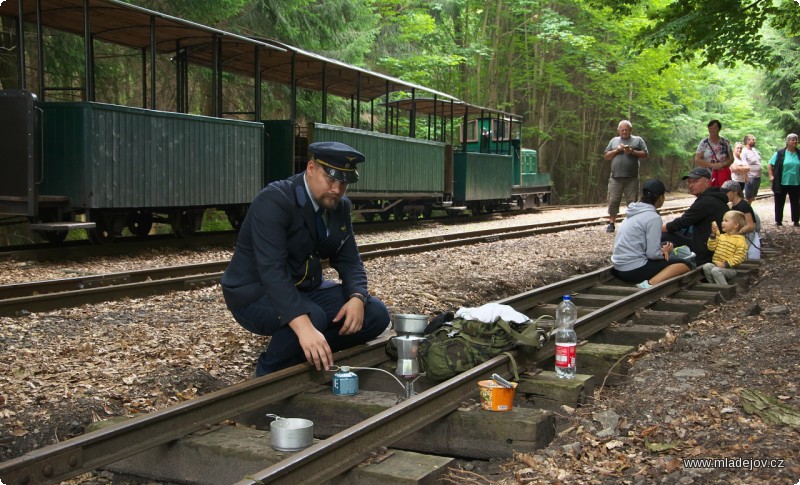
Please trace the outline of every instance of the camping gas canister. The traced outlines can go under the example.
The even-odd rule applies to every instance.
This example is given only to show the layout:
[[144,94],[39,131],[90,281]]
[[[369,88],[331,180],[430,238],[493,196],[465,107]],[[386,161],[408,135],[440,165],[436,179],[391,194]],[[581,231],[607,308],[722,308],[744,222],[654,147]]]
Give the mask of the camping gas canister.
[[358,393],[358,388],[359,386],[357,373],[351,372],[349,366],[341,366],[338,372],[335,373],[333,377],[332,391],[334,395],[349,396],[354,395]]

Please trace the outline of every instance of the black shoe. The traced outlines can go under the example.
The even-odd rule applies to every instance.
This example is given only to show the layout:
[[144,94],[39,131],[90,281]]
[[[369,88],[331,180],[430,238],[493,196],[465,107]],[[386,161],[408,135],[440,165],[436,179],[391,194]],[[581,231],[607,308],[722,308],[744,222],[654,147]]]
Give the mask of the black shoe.
[[613,223],[609,223],[607,226],[606,231],[608,233],[614,233],[615,231],[615,226]]
[[776,226],[782,226],[782,222],[776,222]]
[[794,222],[793,225],[795,227],[800,227],[800,222]]

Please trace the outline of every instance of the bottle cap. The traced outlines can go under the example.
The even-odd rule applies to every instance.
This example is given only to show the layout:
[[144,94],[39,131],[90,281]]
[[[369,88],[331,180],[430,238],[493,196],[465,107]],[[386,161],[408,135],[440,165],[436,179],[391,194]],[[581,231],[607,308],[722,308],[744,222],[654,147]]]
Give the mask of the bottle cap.
[[569,295],[564,295],[563,297],[563,301],[564,300],[568,301],[571,300],[571,296]]
[[340,371],[345,372],[350,372],[350,366],[341,366],[340,369]]

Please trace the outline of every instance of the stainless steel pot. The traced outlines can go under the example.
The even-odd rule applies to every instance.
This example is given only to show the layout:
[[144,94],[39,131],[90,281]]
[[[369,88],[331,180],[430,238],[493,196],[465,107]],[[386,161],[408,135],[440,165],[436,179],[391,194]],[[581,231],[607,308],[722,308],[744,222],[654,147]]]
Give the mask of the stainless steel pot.
[[428,318],[426,315],[408,314],[394,314],[392,317],[393,324],[395,331],[398,335],[423,335],[425,329],[428,324]]
[[275,418],[270,425],[271,445],[275,450],[282,451],[299,451],[311,445],[313,441],[313,421],[300,418],[285,418],[272,414],[267,414],[265,416]]

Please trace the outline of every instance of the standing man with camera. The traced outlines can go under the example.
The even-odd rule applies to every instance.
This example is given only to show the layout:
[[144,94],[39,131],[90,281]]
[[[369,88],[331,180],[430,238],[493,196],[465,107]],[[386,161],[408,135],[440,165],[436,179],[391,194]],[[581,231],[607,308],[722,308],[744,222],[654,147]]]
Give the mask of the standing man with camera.
[[623,193],[625,194],[627,204],[634,202],[639,192],[638,182],[639,178],[639,160],[646,158],[649,154],[644,140],[640,137],[632,135],[632,123],[627,120],[621,120],[618,126],[619,135],[611,139],[605,150],[604,159],[611,162],[611,169],[608,187],[608,204],[609,223],[605,232],[611,233],[615,232],[615,223]]

